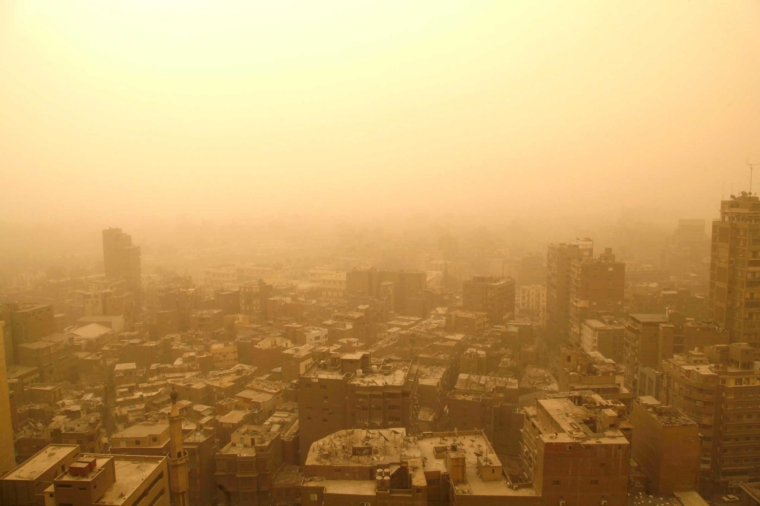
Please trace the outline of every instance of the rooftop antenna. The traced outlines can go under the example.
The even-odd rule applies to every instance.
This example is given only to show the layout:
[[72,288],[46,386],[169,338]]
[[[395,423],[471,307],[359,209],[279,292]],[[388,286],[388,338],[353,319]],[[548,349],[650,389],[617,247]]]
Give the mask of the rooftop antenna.
[[760,163],[750,163],[749,158],[747,158],[747,164],[750,168],[750,179],[749,192],[749,196],[752,196],[752,188],[753,170],[755,166],[759,166],[760,168]]

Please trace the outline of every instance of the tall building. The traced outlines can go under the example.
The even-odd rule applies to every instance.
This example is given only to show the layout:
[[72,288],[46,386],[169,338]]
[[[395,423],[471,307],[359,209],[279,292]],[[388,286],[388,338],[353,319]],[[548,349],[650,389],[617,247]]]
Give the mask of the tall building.
[[709,256],[710,244],[707,234],[705,233],[706,221],[701,219],[680,219],[677,227],[665,251],[665,266],[670,274],[683,279],[687,276],[695,275],[699,281],[704,282],[709,270],[705,260]]
[[379,359],[372,359],[369,351],[343,354],[340,358],[321,361],[299,377],[299,390],[298,403],[300,450],[301,459],[305,459],[313,442],[337,431],[353,428],[373,429],[403,427],[412,430],[416,428],[418,407],[417,392],[418,381],[417,366],[408,362]]
[[546,325],[546,284],[532,284],[530,285],[523,285],[518,288],[517,305],[519,316],[526,316],[530,317],[537,322],[539,327],[544,328]]
[[110,228],[102,231],[105,277],[115,279],[124,279],[132,291],[139,294],[141,290],[141,256],[140,247],[133,245],[131,236],[122,232],[121,228]]
[[579,345],[583,322],[588,319],[595,318],[603,314],[619,314],[623,311],[625,276],[625,264],[617,261],[610,248],[606,248],[604,253],[595,258],[576,258],[571,261],[570,268],[569,302],[568,321],[571,341]]
[[472,311],[486,313],[491,324],[501,324],[507,314],[515,315],[515,279],[508,278],[477,276],[463,283],[463,292],[462,309]]
[[760,398],[760,374],[755,368],[755,349],[745,343],[705,347],[705,353],[690,350],[686,355],[678,355],[662,362],[662,383],[660,401],[680,409],[698,424],[701,441],[700,461],[701,465],[700,492],[707,494],[739,493],[739,483],[746,481],[757,481],[760,475],[760,406],[755,399]]
[[637,392],[638,376],[638,367],[646,367],[658,369],[662,359],[660,343],[660,325],[670,323],[667,315],[651,314],[630,314],[625,326],[624,347],[625,385],[633,392]]
[[5,322],[0,321],[0,476],[15,466],[15,462],[10,402],[10,395],[7,374],[5,356],[3,329]]
[[708,317],[730,331],[732,342],[745,342],[756,348],[760,347],[760,198],[742,192],[742,195],[721,202],[721,219],[713,221],[712,230]]
[[587,238],[583,240],[578,240],[568,244],[564,243],[549,245],[547,255],[546,301],[547,327],[550,339],[561,340],[567,337],[569,330],[569,312],[571,297],[571,264],[573,260],[593,257],[593,241]]

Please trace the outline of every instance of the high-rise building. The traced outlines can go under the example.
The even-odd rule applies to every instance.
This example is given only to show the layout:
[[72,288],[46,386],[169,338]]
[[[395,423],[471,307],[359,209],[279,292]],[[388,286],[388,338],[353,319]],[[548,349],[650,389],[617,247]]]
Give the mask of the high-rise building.
[[549,245],[547,255],[546,307],[547,315],[547,328],[550,339],[561,340],[567,337],[569,330],[569,316],[571,277],[570,279],[571,265],[573,260],[593,257],[593,241],[587,238],[569,243],[553,244]]
[[570,265],[569,304],[569,335],[572,342],[579,345],[583,321],[587,319],[595,318],[603,314],[619,314],[623,311],[625,276],[625,264],[617,261],[610,248],[606,248],[604,253],[595,258],[575,258]]
[[131,236],[122,232],[121,228],[110,228],[102,231],[105,277],[115,279],[124,279],[133,292],[138,293],[141,291],[141,258],[140,247],[133,245]]
[[730,331],[732,342],[745,342],[756,348],[760,347],[760,198],[742,192],[741,195],[721,202],[721,218],[712,223],[712,234],[708,313],[708,317]]
[[3,329],[5,322],[0,321],[0,476],[15,466],[15,461],[13,439],[13,432],[11,416],[10,399],[6,366]]
[[756,481],[760,473],[760,407],[754,399],[760,398],[760,374],[755,368],[755,349],[745,343],[736,343],[729,345],[706,346],[704,353],[690,350],[686,355],[678,355],[662,362],[662,384],[660,400],[663,404],[669,404],[681,410],[698,424],[701,441],[701,457],[700,492],[707,494],[739,493],[739,483],[746,481]]
[[705,232],[706,224],[705,220],[699,219],[680,219],[671,239],[665,250],[665,266],[670,274],[683,279],[687,276],[695,275],[700,282],[704,282],[708,273],[708,267],[705,260],[709,255],[709,239]]
[[669,323],[667,316],[658,314],[630,314],[625,326],[624,347],[625,385],[633,392],[637,392],[638,376],[638,367],[646,367],[658,369],[662,359],[660,343],[660,325]]
[[463,297],[462,308],[470,311],[486,313],[491,324],[498,324],[502,323],[506,315],[515,315],[515,282],[513,278],[503,278],[495,277],[477,276],[463,283]]

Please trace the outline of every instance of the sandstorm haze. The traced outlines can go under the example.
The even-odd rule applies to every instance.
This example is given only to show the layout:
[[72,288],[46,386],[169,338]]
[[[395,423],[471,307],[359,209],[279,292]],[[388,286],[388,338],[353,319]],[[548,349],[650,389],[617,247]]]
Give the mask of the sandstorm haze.
[[4,2],[0,32],[0,159],[4,192],[1,216],[6,223],[86,223],[100,227],[113,223],[136,226],[156,220],[253,220],[285,214],[327,219],[403,219],[410,214],[465,214],[536,225],[548,220],[611,220],[628,213],[671,226],[680,217],[714,218],[720,197],[748,186],[747,157],[759,161],[760,111],[760,6],[755,2],[261,2],[151,1],[67,2]]
[[623,1],[101,0],[0,0],[0,506],[760,506],[760,402],[760,311],[760,169],[760,122],[760,0]]

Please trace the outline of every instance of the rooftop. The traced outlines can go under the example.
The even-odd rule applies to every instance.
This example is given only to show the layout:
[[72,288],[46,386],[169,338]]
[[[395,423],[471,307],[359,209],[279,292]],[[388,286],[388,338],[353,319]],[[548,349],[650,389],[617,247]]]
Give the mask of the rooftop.
[[79,453],[79,445],[48,445],[42,450],[12,470],[0,479],[3,480],[24,480],[33,481],[37,479],[67,456],[71,454],[75,455]]
[[663,314],[630,314],[629,317],[641,323],[669,323],[669,320],[667,316]]
[[[162,465],[165,458],[161,457],[114,455],[91,455],[83,454],[82,457],[96,458],[96,471],[100,468],[110,459],[114,459],[115,474],[116,480],[94,504],[99,505],[119,505],[125,502],[156,468]],[[87,476],[73,476],[67,473],[59,477],[56,481],[79,481],[92,478],[92,472]]]

